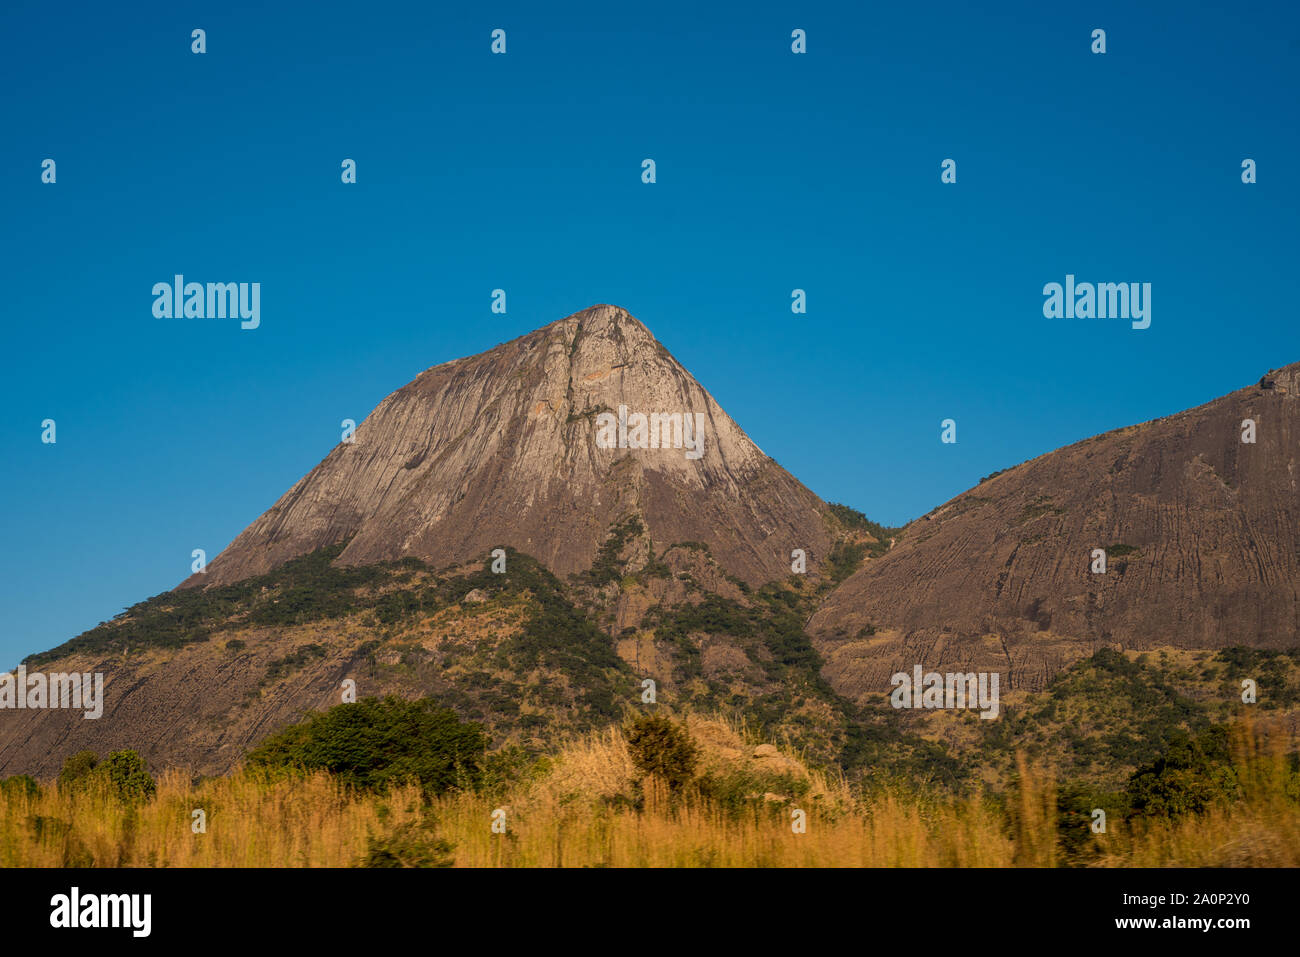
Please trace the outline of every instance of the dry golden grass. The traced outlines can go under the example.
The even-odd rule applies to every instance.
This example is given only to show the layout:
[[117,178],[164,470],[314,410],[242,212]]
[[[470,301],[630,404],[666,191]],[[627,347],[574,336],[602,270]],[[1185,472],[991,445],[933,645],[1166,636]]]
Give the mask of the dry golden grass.
[[[352,863],[366,846],[367,836],[396,826],[413,816],[403,809],[420,807],[418,788],[398,789],[382,802],[370,795],[350,794],[323,773],[296,780],[275,780],[245,772],[192,785],[188,775],[169,771],[160,777],[154,799],[132,808],[101,789],[66,794],[49,785],[34,797],[15,792],[0,798],[0,866],[160,866],[205,867],[341,866]],[[192,811],[202,809],[206,815],[206,833],[192,833]]]
[[[424,807],[417,787],[397,788],[383,795],[348,792],[325,774],[277,779],[244,771],[194,784],[186,774],[162,774],[154,799],[131,808],[103,790],[62,793],[51,784],[33,796],[11,788],[0,794],[0,866],[62,866],[253,867],[352,866],[364,860],[374,841],[391,846],[402,839],[451,841],[455,867],[764,867],[1046,867],[1062,865],[1056,837],[1054,784],[1044,773],[1020,761],[1017,783],[1003,805],[990,798],[953,799],[877,787],[869,796],[800,767],[809,789],[792,803],[807,813],[806,833],[793,833],[790,802],[762,802],[747,812],[731,814],[696,790],[674,796],[653,779],[642,783],[646,802],[640,811],[618,800],[639,782],[619,733],[612,729],[570,742],[543,773],[499,800],[471,793],[452,794]],[[1286,741],[1281,733],[1240,725],[1236,737],[1244,797],[1234,805],[1171,823],[1145,823],[1130,829],[1117,822],[1097,838],[1100,866],[1300,866],[1300,805],[1287,790]],[[690,718],[693,737],[706,743],[703,761],[752,760],[752,745],[741,729],[715,719]],[[206,811],[206,833],[192,833],[192,810]],[[506,810],[506,833],[492,833],[492,812]],[[797,764],[789,755],[773,759]]]

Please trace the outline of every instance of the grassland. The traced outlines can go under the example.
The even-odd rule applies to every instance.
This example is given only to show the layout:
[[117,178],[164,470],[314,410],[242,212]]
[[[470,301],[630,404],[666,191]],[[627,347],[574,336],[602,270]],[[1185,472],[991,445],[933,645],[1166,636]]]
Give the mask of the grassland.
[[[1283,723],[1239,720],[1230,727],[1233,794],[1193,812],[1170,815],[1111,815],[1104,833],[1093,833],[1090,819],[1063,820],[1063,796],[1049,775],[1022,758],[1007,789],[963,795],[920,789],[898,780],[853,785],[807,768],[798,758],[717,718],[689,717],[683,721],[698,756],[690,781],[676,787],[640,771],[620,726],[573,738],[554,755],[470,788],[429,792],[412,782],[367,791],[328,773],[244,767],[227,776],[198,780],[178,771],[164,772],[146,795],[122,795],[105,782],[71,788],[14,777],[0,784],[0,865],[7,867],[337,867],[368,866],[545,867],[803,867],[1300,866],[1300,806],[1292,733]],[[795,833],[796,810],[804,813],[806,831]],[[493,832],[493,814],[504,819],[504,832]]]

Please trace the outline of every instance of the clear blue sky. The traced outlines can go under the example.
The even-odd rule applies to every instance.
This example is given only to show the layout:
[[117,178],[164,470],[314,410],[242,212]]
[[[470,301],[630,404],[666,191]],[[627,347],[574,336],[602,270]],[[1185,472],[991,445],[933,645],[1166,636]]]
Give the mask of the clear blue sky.
[[[9,0],[0,12],[0,198],[4,304],[3,438],[0,667],[60,642],[187,577],[194,547],[214,555],[338,442],[340,419],[358,419],[425,367],[483,350],[599,301],[621,304],[642,320],[766,451],[821,496],[898,525],[969,487],[985,474],[1098,432],[1199,404],[1300,357],[1294,294],[1300,214],[1296,5],[1083,3],[705,4],[158,3],[65,5]],[[155,320],[150,287],[179,272],[196,281],[261,281],[261,328],[242,332],[235,321]],[[1152,282],[1152,326],[1042,317],[1042,286],[1069,273],[1082,280]],[[958,444],[940,445],[939,422],[957,419]],[[807,289],[809,313],[791,315],[790,291]],[[494,27],[507,29],[507,55],[488,52]],[[508,315],[490,313],[490,291],[507,290]],[[789,52],[794,27],[808,31],[808,54]],[[339,182],[344,157],[358,161],[358,184]],[[957,160],[957,185],[940,184],[942,159]],[[39,442],[44,418],[57,420],[57,446]],[[1256,159],[1259,183],[1242,185],[1240,162]],[[207,54],[190,53],[192,28],[207,30]],[[39,182],[44,158],[57,160],[57,183]],[[1107,54],[1089,52],[1096,27],[1107,30]],[[640,182],[645,157],[657,160],[658,183]]]

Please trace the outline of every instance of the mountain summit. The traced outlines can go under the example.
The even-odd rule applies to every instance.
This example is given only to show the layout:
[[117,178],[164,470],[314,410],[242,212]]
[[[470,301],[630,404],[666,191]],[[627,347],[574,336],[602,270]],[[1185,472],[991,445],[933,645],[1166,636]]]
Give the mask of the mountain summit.
[[535,557],[561,576],[590,568],[610,529],[629,516],[639,516],[652,542],[698,541],[708,545],[724,570],[754,585],[788,574],[792,549],[803,548],[813,564],[824,559],[830,547],[826,505],[760,450],[645,326],[619,307],[598,304],[484,353],[432,367],[384,399],[356,429],[353,443],[342,443],[216,557],[205,573],[188,578],[184,586],[228,584],[267,572],[291,559],[346,540],[339,564],[360,565],[412,556],[442,567],[507,545]]

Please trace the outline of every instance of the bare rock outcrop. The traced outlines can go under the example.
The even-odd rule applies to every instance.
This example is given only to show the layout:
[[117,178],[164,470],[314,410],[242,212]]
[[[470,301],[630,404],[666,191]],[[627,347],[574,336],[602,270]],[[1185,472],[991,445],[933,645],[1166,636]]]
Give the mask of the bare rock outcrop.
[[[1284,649],[1300,642],[1300,363],[1270,372],[1259,383],[1185,412],[1093,437],[1000,473],[908,526],[895,548],[856,572],[829,596],[810,621],[809,632],[827,661],[825,673],[837,690],[857,698],[888,691],[890,674],[914,667],[1000,671],[1006,688],[1039,689],[1060,669],[1104,646],[1138,649],[1157,647],[1218,648],[1234,645]],[[1106,550],[1106,573],[1093,572],[1093,549]],[[1254,423],[1254,442],[1243,441],[1246,419]]]
[[[599,304],[477,356],[435,366],[383,400],[357,428],[353,444],[341,444],[230,544],[189,586],[227,584],[260,574],[296,556],[348,539],[339,562],[360,565],[412,555],[443,567],[507,545],[534,556],[561,576],[590,567],[611,526],[627,515],[639,514],[656,544],[703,541],[726,570],[754,585],[787,574],[791,549],[804,548],[814,565],[824,559],[831,544],[824,503],[763,453],[643,325],[619,307]],[[700,415],[702,454],[696,458],[687,448],[602,448],[597,441],[597,418],[603,411],[617,415],[621,405],[633,414]]]

